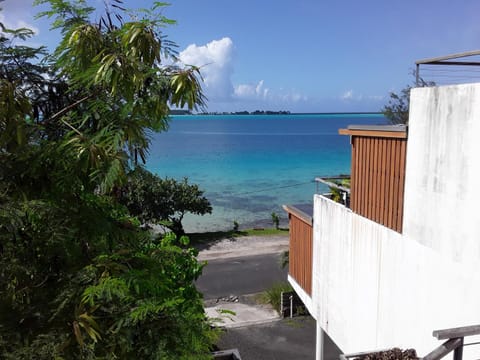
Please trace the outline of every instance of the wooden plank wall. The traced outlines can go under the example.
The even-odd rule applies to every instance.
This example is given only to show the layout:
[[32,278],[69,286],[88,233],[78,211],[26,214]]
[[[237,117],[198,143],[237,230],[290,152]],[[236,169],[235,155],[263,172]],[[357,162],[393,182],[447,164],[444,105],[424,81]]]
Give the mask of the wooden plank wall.
[[290,231],[289,273],[304,290],[311,296],[312,286],[312,267],[313,245],[313,232],[312,225],[305,222],[292,214],[289,214],[290,222]]
[[390,138],[359,136],[352,136],[352,158],[351,181],[351,209],[358,214],[388,227],[398,232],[402,233],[404,189],[407,139],[401,138]]

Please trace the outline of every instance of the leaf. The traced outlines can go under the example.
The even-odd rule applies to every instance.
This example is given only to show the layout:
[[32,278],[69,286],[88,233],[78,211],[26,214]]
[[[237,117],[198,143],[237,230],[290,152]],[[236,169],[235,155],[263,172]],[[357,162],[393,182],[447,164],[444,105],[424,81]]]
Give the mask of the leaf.
[[99,342],[97,341],[101,339],[101,337],[98,324],[96,322],[92,316],[86,313],[84,313],[79,316],[78,321],[78,325],[84,329],[88,335],[94,342]]
[[81,346],[85,345],[84,344],[83,339],[80,328],[79,323],[76,321],[74,321],[73,324],[73,329],[74,335],[76,339],[78,344]]
[[180,244],[184,245],[182,246],[187,246],[190,242],[189,238],[186,236],[181,236],[179,240]]

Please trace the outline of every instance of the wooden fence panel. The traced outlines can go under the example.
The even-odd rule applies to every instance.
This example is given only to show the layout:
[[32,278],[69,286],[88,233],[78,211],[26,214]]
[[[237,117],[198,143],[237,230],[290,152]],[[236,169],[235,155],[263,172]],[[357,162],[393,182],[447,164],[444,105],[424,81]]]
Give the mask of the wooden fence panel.
[[406,151],[406,138],[386,138],[371,136],[352,136],[351,201],[351,207],[353,211],[372,220],[388,227],[398,232],[402,231]]
[[313,245],[313,232],[312,225],[307,223],[301,219],[292,214],[289,214],[290,222],[290,231],[289,273],[305,291],[305,292],[311,296],[312,286],[312,267]]

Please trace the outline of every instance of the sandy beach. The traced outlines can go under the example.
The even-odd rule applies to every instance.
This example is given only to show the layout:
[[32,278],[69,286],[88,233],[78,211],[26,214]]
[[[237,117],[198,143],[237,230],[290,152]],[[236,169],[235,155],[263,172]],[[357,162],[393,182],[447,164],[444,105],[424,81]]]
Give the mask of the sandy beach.
[[228,258],[263,254],[278,253],[288,250],[289,246],[289,238],[288,233],[280,235],[272,235],[260,236],[256,235],[252,236],[244,236],[232,238],[227,238],[219,241],[204,249],[199,252],[198,259],[200,261],[210,260],[218,258]]

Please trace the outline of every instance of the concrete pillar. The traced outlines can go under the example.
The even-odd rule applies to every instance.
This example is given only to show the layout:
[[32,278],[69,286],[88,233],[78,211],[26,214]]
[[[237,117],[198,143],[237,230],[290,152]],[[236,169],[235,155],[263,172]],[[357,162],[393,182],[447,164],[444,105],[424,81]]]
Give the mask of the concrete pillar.
[[318,321],[316,323],[316,360],[323,360],[325,352],[324,347],[324,332],[320,325]]

